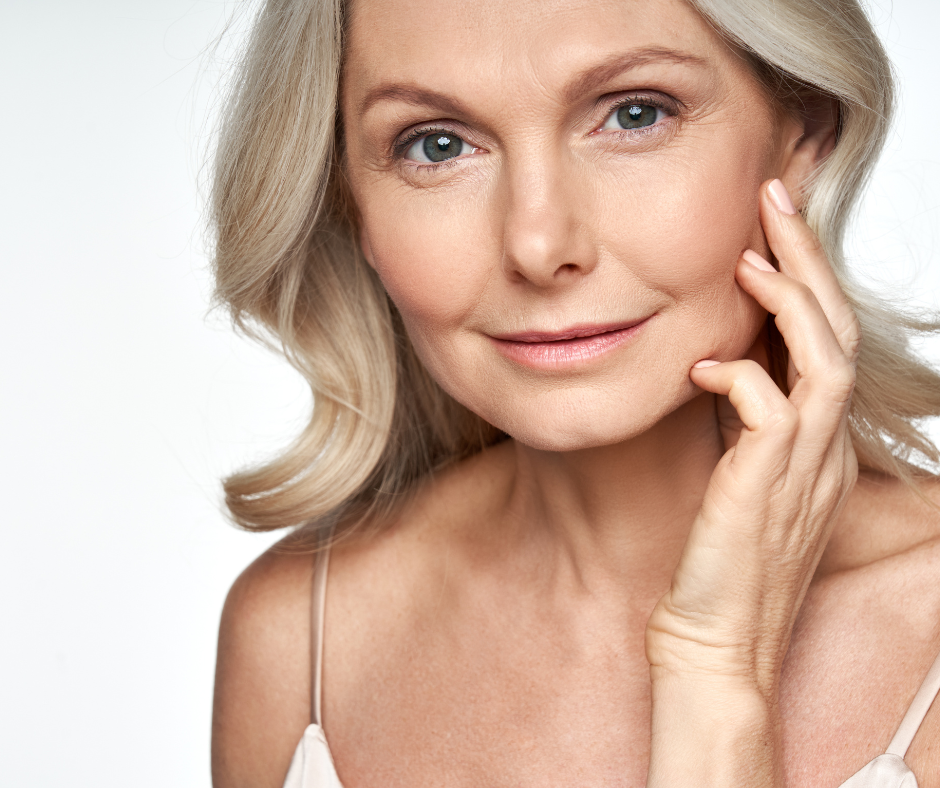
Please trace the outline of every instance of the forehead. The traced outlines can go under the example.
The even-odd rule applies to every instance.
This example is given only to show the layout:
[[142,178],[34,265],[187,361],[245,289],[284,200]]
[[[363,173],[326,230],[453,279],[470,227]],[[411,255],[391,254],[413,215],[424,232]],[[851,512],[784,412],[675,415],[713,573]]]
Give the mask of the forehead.
[[727,60],[732,53],[712,28],[685,0],[355,0],[350,5],[343,91],[362,92],[379,82],[412,81],[431,83],[445,90],[454,85],[466,90],[474,85],[499,85],[511,92],[513,85],[541,85],[547,90],[571,77],[571,73],[615,55],[638,50],[682,52],[713,62]]

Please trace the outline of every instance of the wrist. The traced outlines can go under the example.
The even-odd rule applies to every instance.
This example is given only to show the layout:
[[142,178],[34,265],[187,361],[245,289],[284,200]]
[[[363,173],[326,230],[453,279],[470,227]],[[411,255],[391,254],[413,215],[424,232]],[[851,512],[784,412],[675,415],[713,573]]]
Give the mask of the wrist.
[[765,718],[772,719],[777,711],[776,691],[768,693],[761,682],[757,681],[755,677],[744,672],[736,673],[719,673],[694,670],[677,673],[651,668],[651,686],[654,706],[658,702],[694,708],[705,718],[720,718],[731,715],[742,720],[758,721]]
[[712,687],[717,692],[744,696],[755,691],[770,704],[775,703],[782,664],[786,649],[779,644],[749,642],[742,638],[727,638],[725,642],[715,645],[647,630],[646,650],[653,685],[676,685],[688,689],[696,687],[707,693]]
[[683,675],[661,674],[654,679],[652,687],[652,743],[648,788],[686,788],[723,788],[745,785],[751,788],[770,788],[781,785],[778,708],[775,697],[768,698],[752,680],[739,676],[688,673]]

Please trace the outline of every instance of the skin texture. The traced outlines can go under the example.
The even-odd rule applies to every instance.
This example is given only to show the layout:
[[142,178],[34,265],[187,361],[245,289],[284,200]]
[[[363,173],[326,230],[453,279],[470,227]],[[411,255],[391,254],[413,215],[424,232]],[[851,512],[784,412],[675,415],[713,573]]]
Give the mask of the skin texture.
[[[827,112],[795,120],[770,103],[743,60],[680,1],[503,3],[489,0],[445,8],[425,0],[358,0],[352,5],[342,95],[347,171],[360,218],[362,248],[396,304],[422,360],[446,391],[514,438],[429,480],[381,536],[335,547],[329,571],[323,725],[345,786],[835,786],[883,750],[940,646],[940,531],[935,513],[893,481],[865,475],[855,488],[855,461],[845,430],[857,348],[857,325],[814,238],[799,216],[779,211],[767,189],[779,177],[799,203],[799,184],[833,147],[833,129]],[[223,615],[214,723],[214,781],[218,787],[280,785],[309,715],[309,557],[274,552],[260,558],[235,584]],[[494,337],[631,321],[648,317],[628,339],[598,356],[537,369],[509,358]],[[465,139],[468,153],[435,169],[402,157],[402,139],[415,130]],[[757,363],[766,311],[772,311],[791,352],[788,401]],[[940,717],[933,710],[907,759],[924,788],[940,786]],[[611,111],[621,99],[662,103],[656,124],[638,134],[610,128]],[[741,258],[748,248],[779,264],[780,273],[759,270]]]
[[[361,4],[355,12],[343,108],[351,117],[366,94],[385,85],[432,83],[433,89],[458,95],[467,106],[467,122],[443,124],[482,150],[434,172],[387,158],[389,138],[441,111],[390,100],[375,103],[348,132],[349,174],[362,219],[364,248],[403,316],[421,358],[448,393],[522,442],[551,451],[613,443],[638,435],[698,393],[688,376],[689,367],[701,358],[739,358],[751,345],[763,313],[733,282],[736,260],[745,247],[765,251],[757,218],[757,188],[779,169],[772,137],[775,116],[742,61],[715,39],[701,40],[702,22],[680,3],[662,3],[664,16],[631,5],[556,2],[528,14],[513,4],[484,11],[506,34],[492,39],[487,26],[475,27],[479,6],[468,7],[460,44],[436,32],[437,19],[421,3]],[[495,358],[487,335],[621,321],[655,315],[626,353],[578,373],[533,374]],[[672,97],[683,109],[640,135],[599,130],[617,99],[630,98],[637,89],[652,97]],[[563,98],[587,68],[658,47],[712,59],[713,68],[653,58],[627,73],[582,85],[573,102]],[[370,54],[385,36],[397,42],[376,62]],[[528,41],[546,41],[546,46],[515,48],[508,30]],[[632,33],[628,42],[611,21],[619,16]],[[574,40],[569,31],[575,23],[585,34]],[[422,41],[418,63],[413,41]]]

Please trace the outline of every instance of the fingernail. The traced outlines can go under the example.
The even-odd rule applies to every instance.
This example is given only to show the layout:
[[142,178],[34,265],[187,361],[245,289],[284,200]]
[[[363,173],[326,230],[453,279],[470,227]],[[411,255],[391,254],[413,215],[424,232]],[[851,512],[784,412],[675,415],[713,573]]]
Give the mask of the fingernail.
[[694,368],[704,368],[714,366],[720,364],[721,362],[714,360],[704,359],[706,360],[701,360],[694,364]]
[[742,252],[742,258],[747,262],[760,270],[768,272],[777,272],[773,265],[771,264],[760,255],[749,249]]
[[781,180],[775,179],[768,185],[768,192],[772,201],[777,209],[783,213],[789,215],[793,215],[797,213],[796,209],[788,192]]

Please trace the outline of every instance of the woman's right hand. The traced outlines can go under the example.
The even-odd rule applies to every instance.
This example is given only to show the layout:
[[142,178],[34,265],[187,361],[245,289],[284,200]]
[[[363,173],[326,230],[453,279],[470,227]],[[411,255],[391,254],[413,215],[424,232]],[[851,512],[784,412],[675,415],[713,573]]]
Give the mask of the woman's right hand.
[[729,398],[742,425],[739,433],[728,438],[729,448],[715,469],[669,589],[650,616],[645,639],[653,684],[652,747],[648,788],[691,786],[772,786],[780,784],[779,755],[776,742],[778,681],[794,621],[839,512],[857,477],[857,464],[847,424],[860,337],[858,324],[816,236],[794,209],[780,180],[761,188],[761,220],[772,252],[780,262],[780,273],[752,251],[744,254],[736,273],[739,284],[773,315],[789,350],[788,398],[755,361],[699,362],[689,375],[700,388]]

